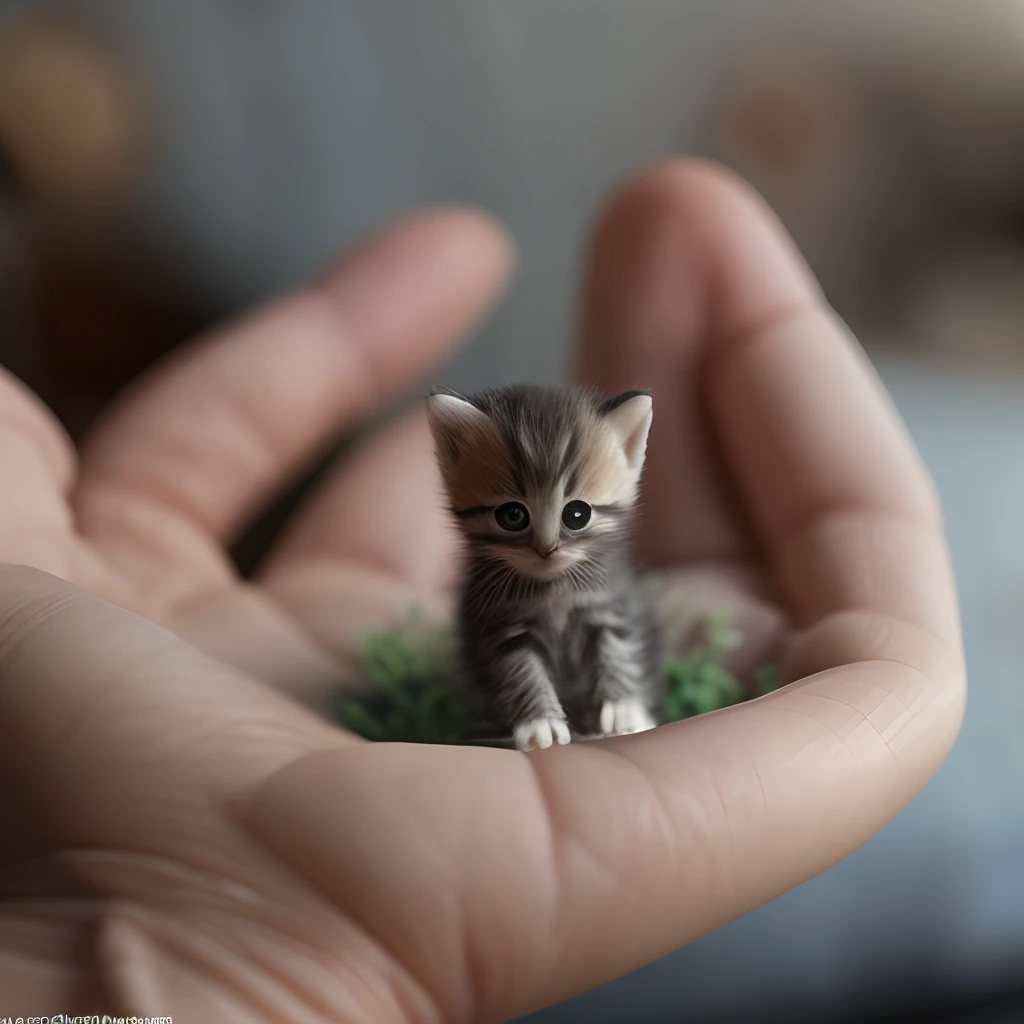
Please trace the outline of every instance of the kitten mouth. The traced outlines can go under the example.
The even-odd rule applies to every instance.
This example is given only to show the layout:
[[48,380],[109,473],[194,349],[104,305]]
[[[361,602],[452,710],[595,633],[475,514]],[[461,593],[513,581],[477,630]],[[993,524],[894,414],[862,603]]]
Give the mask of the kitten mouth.
[[534,569],[528,571],[527,574],[538,580],[547,581],[552,581],[564,575],[568,567],[556,568],[548,566],[539,566]]
[[572,566],[573,560],[565,555],[555,552],[545,559],[538,555],[534,558],[531,558],[527,564],[519,566],[520,571],[538,580],[551,581],[563,576]]
[[545,559],[531,550],[519,550],[513,553],[503,552],[501,557],[506,564],[523,577],[539,582],[553,582],[565,575],[577,561],[572,555],[558,551],[553,552]]

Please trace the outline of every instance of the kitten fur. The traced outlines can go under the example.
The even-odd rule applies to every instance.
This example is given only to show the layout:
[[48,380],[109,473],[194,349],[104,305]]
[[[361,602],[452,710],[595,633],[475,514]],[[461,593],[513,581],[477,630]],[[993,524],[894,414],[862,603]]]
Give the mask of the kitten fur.
[[[450,510],[464,541],[464,580],[459,604],[458,631],[464,665],[471,686],[484,703],[484,714],[510,730],[520,750],[569,742],[569,728],[582,735],[634,732],[653,727],[661,692],[661,636],[652,610],[630,568],[629,549],[632,523],[652,415],[651,394],[636,390],[608,399],[589,389],[516,385],[465,396],[440,388],[427,397],[428,414]],[[501,527],[496,512],[509,501],[522,504],[530,517],[528,526],[515,532]],[[589,523],[573,531],[561,522],[564,509],[571,501],[586,503],[592,510]]]

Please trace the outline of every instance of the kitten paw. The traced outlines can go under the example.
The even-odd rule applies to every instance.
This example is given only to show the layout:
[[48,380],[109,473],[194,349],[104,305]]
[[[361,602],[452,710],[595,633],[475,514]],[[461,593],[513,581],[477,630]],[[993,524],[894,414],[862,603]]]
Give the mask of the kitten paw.
[[605,736],[637,733],[655,728],[657,724],[646,708],[638,701],[627,699],[618,701],[608,701],[603,704],[600,716],[600,729]]
[[570,742],[570,736],[566,722],[560,719],[548,718],[541,718],[521,723],[515,727],[513,733],[516,748],[523,752],[550,747],[553,742],[559,744],[566,744]]

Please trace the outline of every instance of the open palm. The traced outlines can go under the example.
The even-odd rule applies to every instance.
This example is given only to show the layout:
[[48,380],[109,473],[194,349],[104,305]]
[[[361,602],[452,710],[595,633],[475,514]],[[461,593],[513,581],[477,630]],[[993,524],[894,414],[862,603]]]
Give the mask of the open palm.
[[[10,378],[0,378],[3,437],[0,560],[34,565],[168,626],[203,649],[286,687],[313,693],[335,683],[368,621],[384,618],[396,602],[408,602],[410,589],[431,590],[451,563],[442,513],[435,505],[429,442],[417,423],[405,422],[326,487],[282,540],[254,586],[239,580],[225,548],[267,500],[344,428],[353,426],[431,366],[483,312],[501,285],[508,263],[507,244],[499,230],[479,214],[441,210],[410,218],[365,244],[322,282],[200,340],[138,383],[92,431],[77,463],[52,416]],[[415,529],[410,530],[410,508],[418,508]]]
[[340,469],[283,537],[254,583],[239,581],[224,548],[249,517],[343,426],[352,424],[425,369],[481,314],[501,283],[508,259],[501,232],[477,214],[429,212],[384,232],[321,284],[201,342],[144,381],[99,424],[76,463],[50,415],[10,379],[0,390],[0,560],[36,567],[170,629],[169,633],[36,573],[0,572],[0,718],[3,722],[0,856],[0,979],[18,978],[29,1013],[49,991],[127,1011],[202,1020],[495,1020],[550,1002],[653,959],[826,868],[865,840],[918,791],[951,747],[963,710],[963,675],[957,611],[938,508],[929,482],[879,387],[772,218],[744,188],[713,168],[676,162],[650,170],[615,197],[598,231],[585,293],[581,376],[607,391],[652,385],[656,410],[648,458],[642,555],[676,574],[679,618],[728,599],[761,649],[783,654],[788,687],[762,700],[642,735],[533,753],[360,743],[302,708],[350,672],[359,636],[419,604],[442,612],[456,570],[425,424],[417,414],[387,429]]

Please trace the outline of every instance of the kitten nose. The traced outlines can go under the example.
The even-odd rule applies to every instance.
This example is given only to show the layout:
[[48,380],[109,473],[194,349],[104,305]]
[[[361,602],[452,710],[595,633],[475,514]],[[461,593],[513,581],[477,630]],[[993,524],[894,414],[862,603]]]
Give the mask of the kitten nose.
[[546,560],[557,548],[557,544],[539,544],[534,546],[535,551],[541,558]]

